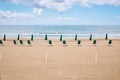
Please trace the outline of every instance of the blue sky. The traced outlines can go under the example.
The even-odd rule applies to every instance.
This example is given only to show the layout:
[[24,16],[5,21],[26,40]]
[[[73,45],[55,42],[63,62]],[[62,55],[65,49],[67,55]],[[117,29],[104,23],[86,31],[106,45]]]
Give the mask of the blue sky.
[[0,0],[0,24],[3,25],[120,25],[120,0],[22,0]]

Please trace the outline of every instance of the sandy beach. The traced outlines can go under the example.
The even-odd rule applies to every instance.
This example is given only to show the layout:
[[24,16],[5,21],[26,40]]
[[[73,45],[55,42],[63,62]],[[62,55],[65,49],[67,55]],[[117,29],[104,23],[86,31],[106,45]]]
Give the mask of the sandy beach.
[[77,45],[77,41],[76,41],[72,39],[66,39],[67,44],[65,47],[62,42],[59,41],[59,39],[51,39],[53,43],[54,44],[50,45],[47,43],[49,42],[42,39],[35,39],[32,43],[31,45],[28,45],[26,40],[22,41],[24,42],[24,45],[16,44],[15,46],[10,38],[9,40],[5,41],[3,46],[0,46],[0,80],[120,80],[120,39],[112,39],[113,42],[112,45],[108,45],[108,41],[103,39],[97,39],[97,43],[98,44],[94,45],[91,43],[93,42],[86,39],[82,39],[81,41],[81,45]]

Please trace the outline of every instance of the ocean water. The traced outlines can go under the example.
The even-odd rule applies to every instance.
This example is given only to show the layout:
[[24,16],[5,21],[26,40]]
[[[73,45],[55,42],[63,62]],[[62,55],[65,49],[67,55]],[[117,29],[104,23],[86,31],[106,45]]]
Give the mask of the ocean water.
[[2,38],[4,34],[6,34],[8,38],[13,38],[17,37],[18,34],[20,34],[22,38],[23,37],[29,38],[31,35],[32,34],[33,34],[35,38],[44,38],[44,36],[47,32],[48,36],[48,37],[53,38],[60,38],[58,37],[62,34],[64,38],[74,38],[75,34],[77,34],[79,38],[89,38],[89,35],[92,34],[94,38],[104,38],[106,33],[108,33],[108,36],[111,38],[116,38],[120,39],[120,25],[0,25],[0,38]]

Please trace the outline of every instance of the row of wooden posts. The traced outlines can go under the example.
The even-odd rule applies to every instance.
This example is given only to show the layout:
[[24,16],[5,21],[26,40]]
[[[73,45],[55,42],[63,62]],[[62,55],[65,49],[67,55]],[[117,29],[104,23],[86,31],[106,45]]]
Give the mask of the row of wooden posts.
[[[35,40],[34,39],[33,33],[31,36],[31,41]],[[89,40],[92,40],[93,38],[92,33],[89,38]],[[48,37],[46,33],[45,36],[45,40],[48,40]],[[6,35],[5,36],[4,34],[3,39],[5,42],[7,38],[6,39]],[[17,40],[20,40],[20,34],[18,34]],[[105,39],[106,40],[108,40],[108,34],[106,34]],[[60,41],[64,40],[62,39],[62,35],[60,35]],[[76,33],[75,38],[76,41],[78,38]]]
[[[81,40],[78,40],[77,37],[77,33],[75,36],[75,40],[76,40],[78,45],[80,45],[81,44]],[[28,42],[26,43],[31,44],[31,41],[35,40],[33,38],[33,33],[31,36],[31,39],[26,41]],[[20,40],[20,35],[18,35],[17,40],[19,40],[19,43],[22,44],[24,43],[22,42],[24,41]],[[66,41],[62,39],[62,34],[60,37],[60,41],[62,41],[65,46],[66,42]],[[108,34],[107,35],[106,33],[105,40],[108,40]],[[93,44],[96,44],[98,42],[95,40],[93,40]],[[109,39],[108,44],[112,44],[112,40],[110,40]],[[48,40],[47,33],[45,36],[45,40]],[[4,35],[3,40],[6,41],[6,35]],[[89,38],[89,40],[92,40],[92,33]],[[12,41],[14,42],[12,43],[17,44],[17,41],[15,40]],[[50,43],[48,44],[52,44],[52,40],[47,41]],[[3,42],[4,41],[0,40],[0,44],[3,44]]]

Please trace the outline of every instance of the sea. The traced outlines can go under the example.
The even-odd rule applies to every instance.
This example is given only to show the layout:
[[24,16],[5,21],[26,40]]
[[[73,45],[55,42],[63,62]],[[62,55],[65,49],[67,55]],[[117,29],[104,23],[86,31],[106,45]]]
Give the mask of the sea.
[[36,38],[44,38],[45,34],[47,34],[49,38],[59,38],[61,34],[62,35],[63,35],[64,38],[74,38],[74,37],[77,33],[79,39],[80,38],[90,38],[88,37],[92,34],[94,38],[105,38],[105,35],[108,34],[108,37],[111,38],[120,39],[120,25],[0,25],[0,38],[3,38],[4,33],[7,37],[8,38],[17,38],[18,34],[20,34],[21,38],[30,38],[33,33],[35,39]]

